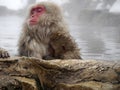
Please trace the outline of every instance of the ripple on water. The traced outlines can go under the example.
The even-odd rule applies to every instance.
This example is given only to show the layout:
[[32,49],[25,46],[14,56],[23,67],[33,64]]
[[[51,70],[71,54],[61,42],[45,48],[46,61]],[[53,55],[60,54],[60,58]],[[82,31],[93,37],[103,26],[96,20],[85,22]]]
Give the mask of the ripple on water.
[[[120,32],[119,28],[115,27],[102,27],[86,26],[82,26],[78,24],[70,24],[70,32],[71,34],[75,39],[78,44],[78,45],[81,49],[81,54],[84,60],[85,59],[96,59],[101,60],[99,59],[108,60],[120,60]],[[0,47],[2,47],[8,50],[11,54],[12,55],[16,55],[17,51],[17,43],[20,31],[22,26],[23,18],[16,16],[10,16],[6,17],[0,17]]]

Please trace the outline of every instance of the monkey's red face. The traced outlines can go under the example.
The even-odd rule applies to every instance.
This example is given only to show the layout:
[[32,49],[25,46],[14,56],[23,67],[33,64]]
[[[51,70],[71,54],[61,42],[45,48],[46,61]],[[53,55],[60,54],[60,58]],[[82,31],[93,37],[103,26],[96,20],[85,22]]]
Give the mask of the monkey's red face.
[[32,25],[36,25],[39,21],[40,16],[45,12],[45,7],[43,6],[37,6],[33,8],[32,8],[30,13],[29,24]]

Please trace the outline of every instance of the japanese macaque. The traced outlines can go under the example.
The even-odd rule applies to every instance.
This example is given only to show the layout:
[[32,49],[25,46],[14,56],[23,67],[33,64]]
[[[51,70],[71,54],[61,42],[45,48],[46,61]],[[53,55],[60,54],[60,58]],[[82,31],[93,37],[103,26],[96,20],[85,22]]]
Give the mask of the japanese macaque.
[[28,15],[25,21],[23,29],[19,40],[18,48],[19,55],[22,56],[34,57],[47,60],[54,59],[81,59],[79,49],[76,44],[75,42],[68,31],[68,29],[65,24],[63,18],[61,11],[61,10],[58,6],[53,3],[47,2],[40,2],[42,3],[38,3],[32,6],[31,7]]
[[0,58],[7,58],[11,56],[9,54],[8,51],[4,50],[6,49],[0,48]]
[[35,4],[30,8],[30,9],[27,17],[24,23],[24,24],[19,41],[18,46],[18,52],[20,56],[36,57],[37,58],[46,60],[57,59],[81,59],[80,55],[80,51],[77,45],[71,36],[68,30],[67,26],[64,21],[61,11],[61,10],[56,4],[48,2],[43,2]]

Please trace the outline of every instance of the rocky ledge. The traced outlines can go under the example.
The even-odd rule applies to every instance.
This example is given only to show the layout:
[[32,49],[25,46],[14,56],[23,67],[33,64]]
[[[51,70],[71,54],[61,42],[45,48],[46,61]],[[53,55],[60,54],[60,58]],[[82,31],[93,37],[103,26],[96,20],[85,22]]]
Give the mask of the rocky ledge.
[[48,61],[36,59],[37,58],[18,57],[13,57],[15,58],[1,59],[0,60],[0,90],[120,90],[120,61],[106,61],[88,60],[52,60]]

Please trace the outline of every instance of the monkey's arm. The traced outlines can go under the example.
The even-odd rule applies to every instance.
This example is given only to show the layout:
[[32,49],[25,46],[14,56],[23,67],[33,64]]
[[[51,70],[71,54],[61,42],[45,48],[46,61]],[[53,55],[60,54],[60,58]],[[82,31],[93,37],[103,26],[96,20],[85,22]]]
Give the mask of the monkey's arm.
[[80,50],[77,45],[76,43],[68,32],[62,31],[63,32],[59,31],[54,33],[51,35],[50,41],[52,46],[55,51],[55,55],[56,57],[60,57],[62,59],[81,59],[80,54],[79,50],[80,52]]
[[28,33],[24,33],[27,31],[27,28],[25,27],[24,26],[20,36],[18,43],[18,55],[21,56],[28,56],[29,52],[27,46],[29,42],[29,38],[27,34]]
[[7,58],[11,56],[9,54],[8,51],[4,50],[6,49],[0,48],[0,58]]

